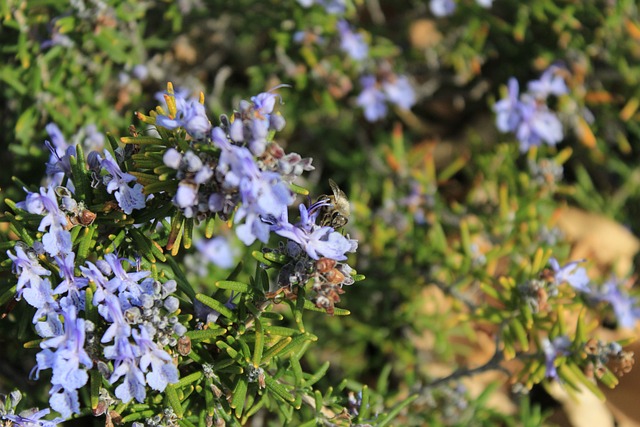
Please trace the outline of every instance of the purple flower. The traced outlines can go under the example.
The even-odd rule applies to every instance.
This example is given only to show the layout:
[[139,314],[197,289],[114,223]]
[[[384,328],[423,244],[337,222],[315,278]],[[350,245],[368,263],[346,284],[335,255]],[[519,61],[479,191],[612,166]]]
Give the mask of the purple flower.
[[528,83],[528,91],[538,98],[545,99],[550,95],[559,96],[568,92],[564,79],[556,72],[560,69],[556,66],[551,66],[542,74],[539,80],[533,80]]
[[[221,128],[215,128],[212,134],[213,142],[222,150],[216,172],[225,190],[238,189],[242,203],[236,212],[233,220],[237,224],[244,222],[236,227],[237,236],[247,245],[251,245],[256,239],[266,243],[269,235],[269,227],[260,220],[261,216],[271,215],[277,217],[293,200],[293,196],[287,185],[277,173],[260,170],[251,153],[247,148],[230,144]],[[218,204],[214,203],[213,208]]]
[[337,28],[341,38],[340,46],[343,51],[356,61],[363,61],[368,55],[368,46],[364,39],[363,35],[358,33],[353,32],[348,22],[344,20],[339,20],[337,23]]
[[382,82],[382,88],[386,96],[388,101],[404,109],[410,109],[415,103],[415,93],[406,76],[395,76]]
[[156,343],[150,339],[148,332],[144,327],[140,327],[139,330],[133,330],[133,337],[140,353],[140,370],[143,372],[151,371],[146,374],[147,383],[152,389],[163,392],[167,385],[171,383],[177,383],[179,379],[179,374],[177,368],[172,362],[172,357],[164,350],[158,347]]
[[131,261],[119,258],[114,254],[110,253],[105,255],[105,260],[111,268],[114,277],[108,281],[105,287],[109,292],[113,293],[117,292],[120,297],[121,302],[127,301],[131,299],[138,301],[143,291],[139,283],[140,280],[149,276],[152,273],[148,271],[128,272],[124,270],[122,263],[124,261],[131,264]]
[[105,158],[100,160],[100,165],[110,174],[104,177],[104,183],[106,184],[108,193],[114,194],[119,205],[125,214],[130,215],[134,209],[142,209],[146,206],[143,191],[143,186],[137,182],[132,189],[127,183],[137,180],[133,175],[123,172],[111,155],[108,150],[104,150]]
[[52,294],[61,294],[65,293],[77,295],[79,294],[80,290],[87,286],[88,282],[86,278],[75,277],[74,269],[75,267],[75,253],[71,252],[64,258],[60,257],[56,257],[56,261],[60,269],[60,277],[63,279],[54,290]]
[[507,97],[495,103],[493,108],[496,114],[496,124],[499,130],[503,132],[515,132],[520,121],[519,102],[519,85],[517,80],[513,77],[508,80],[508,86]]
[[545,376],[550,379],[557,378],[557,371],[555,365],[555,360],[560,356],[565,356],[569,354],[569,350],[571,343],[567,336],[562,335],[555,338],[551,341],[546,337],[542,340],[541,345],[545,358],[546,373]]
[[44,279],[32,284],[29,288],[24,289],[22,295],[27,303],[37,309],[33,318],[33,323],[36,323],[40,318],[48,316],[49,314],[56,313],[59,308],[58,301],[54,299],[51,283],[48,278]]
[[578,264],[585,261],[583,260],[571,262],[560,268],[559,264],[555,258],[550,258],[549,261],[554,272],[554,276],[556,284],[567,283],[575,289],[587,293],[592,292],[588,285],[589,283],[589,279],[586,271],[583,267],[579,267]]
[[439,17],[444,17],[453,14],[456,8],[456,3],[452,0],[431,0],[429,5],[430,9],[434,16]]
[[56,427],[60,423],[64,421],[64,418],[58,417],[52,420],[46,420],[40,419],[50,413],[50,408],[41,410],[33,409],[22,411],[19,415],[9,414],[2,415],[2,419],[13,421],[12,422],[14,426],[23,427]]
[[557,116],[544,105],[527,96],[523,96],[522,101],[519,106],[521,120],[516,129],[516,136],[520,142],[520,152],[526,152],[532,146],[537,146],[544,142],[550,145],[554,145],[562,140],[563,136],[562,125]]
[[403,109],[410,109],[415,103],[415,93],[406,76],[399,76],[390,71],[383,74],[382,81],[378,82],[375,76],[367,75],[362,77],[361,82],[363,89],[357,99],[357,105],[364,108],[365,119],[371,122],[376,121],[386,116],[387,112],[386,102],[390,102]]
[[42,351],[36,356],[37,364],[36,379],[38,371],[51,368],[53,372],[51,382],[53,386],[50,391],[50,401],[51,408],[59,412],[64,418],[68,418],[72,413],[79,413],[79,406],[77,390],[86,384],[88,377],[86,370],[80,368],[81,364],[86,368],[92,368],[93,362],[84,349],[85,333],[85,320],[77,318],[76,309],[73,305],[62,306],[62,312],[64,319],[64,334],[50,338],[40,344]]
[[386,96],[377,86],[376,78],[370,75],[361,77],[361,82],[363,89],[357,99],[357,105],[363,108],[365,117],[368,121],[373,122],[385,117],[387,113],[387,107],[385,102]]
[[202,139],[207,136],[211,128],[211,124],[206,114],[204,106],[198,100],[188,100],[179,96],[173,95],[176,105],[176,114],[174,118],[164,115],[158,115],[156,118],[156,125],[171,130],[181,127],[190,135],[195,139]]
[[272,224],[272,229],[275,233],[296,243],[302,247],[310,257],[317,260],[322,256],[339,261],[347,259],[345,252],[355,252],[357,245],[357,241],[350,239],[335,231],[332,227],[326,226],[319,226],[316,223],[320,210],[327,202],[322,201],[311,205],[308,210],[304,204],[299,204],[300,216],[300,222],[294,225],[289,223],[287,211],[284,210],[278,220],[271,222],[267,220],[262,221]]
[[493,108],[496,114],[496,125],[501,132],[514,132],[520,143],[520,151],[525,152],[533,146],[537,146],[544,142],[549,145],[554,145],[563,139],[562,124],[554,112],[550,111],[545,102],[548,93],[562,93],[566,88],[563,81],[559,81],[546,72],[540,80],[531,82],[529,86],[530,91],[533,87],[534,94],[526,93],[519,96],[519,85],[515,78],[509,79],[507,97],[497,102]]
[[197,248],[205,257],[209,261],[222,268],[232,268],[235,264],[235,259],[238,254],[238,250],[230,244],[228,240],[225,237],[219,236],[208,240],[203,239],[195,243]]
[[41,266],[35,253],[31,252],[26,252],[20,245],[16,245],[15,248],[16,253],[15,255],[8,251],[7,252],[8,257],[12,260],[14,273],[19,275],[16,291],[16,297],[21,299],[24,287],[38,287],[44,276],[52,275],[50,271]]
[[308,8],[315,4],[323,7],[327,13],[335,15],[341,15],[345,13],[346,7],[345,0],[298,0],[298,3],[302,6]]
[[608,302],[612,306],[619,326],[626,328],[633,328],[636,322],[640,317],[640,307],[638,304],[638,299],[627,294],[624,290],[621,283],[615,278],[612,278],[604,284],[602,291],[595,295],[596,299]]

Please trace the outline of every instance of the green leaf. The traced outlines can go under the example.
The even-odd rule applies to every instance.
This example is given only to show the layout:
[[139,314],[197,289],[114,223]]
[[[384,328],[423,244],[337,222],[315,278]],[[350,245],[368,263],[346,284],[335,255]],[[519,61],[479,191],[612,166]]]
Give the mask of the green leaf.
[[286,337],[278,342],[267,350],[263,355],[262,363],[265,364],[269,362],[271,358],[278,354],[292,341],[292,337]]
[[261,363],[261,361],[264,348],[265,338],[262,323],[260,318],[255,318],[255,340],[253,356],[253,365],[257,368]]
[[232,395],[232,399],[230,403],[231,408],[235,409],[235,414],[238,419],[241,415],[244,407],[248,387],[247,379],[243,377],[239,377],[235,387]]
[[210,308],[218,312],[223,316],[233,321],[237,320],[236,314],[224,305],[224,304],[209,296],[204,294],[196,294],[195,298]]
[[177,392],[176,387],[172,384],[168,384],[165,390],[165,395],[176,416],[181,419],[184,415],[184,412],[179,398]]
[[265,378],[265,382],[266,388],[272,392],[276,396],[281,399],[285,402],[290,403],[294,402],[295,398],[294,398],[289,390],[283,385],[279,383],[270,376],[266,375]]
[[192,344],[204,341],[211,340],[227,332],[227,330],[222,328],[207,328],[209,329],[197,330],[191,330],[186,332],[185,335],[191,339]]
[[223,281],[219,281],[215,283],[216,287],[223,289],[230,290],[240,293],[247,293],[251,291],[251,285],[241,282],[224,280]]
[[[312,301],[304,299],[304,309],[311,311],[326,313],[326,310],[321,308],[316,307],[316,306]],[[334,310],[334,315],[339,316],[346,316],[351,314],[352,313],[348,310],[335,307]]]
[[127,144],[149,145],[151,144],[162,145],[165,143],[162,139],[149,136],[138,136],[136,137],[121,137],[120,140],[122,143]]
[[377,427],[383,427],[395,419],[398,414],[406,407],[409,405],[419,397],[418,395],[412,395],[407,398],[395,406],[394,409],[387,414],[381,417],[377,421]]
[[195,382],[199,382],[203,377],[204,375],[202,371],[198,371],[181,378],[180,378],[179,382],[174,386],[177,388],[182,388],[186,386]]

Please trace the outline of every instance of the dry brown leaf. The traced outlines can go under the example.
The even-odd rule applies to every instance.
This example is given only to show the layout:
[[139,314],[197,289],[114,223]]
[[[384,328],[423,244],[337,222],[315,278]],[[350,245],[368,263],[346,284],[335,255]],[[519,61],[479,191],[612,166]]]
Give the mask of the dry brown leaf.
[[409,29],[409,38],[413,47],[420,49],[428,49],[438,44],[442,38],[442,34],[437,29],[435,22],[428,19],[419,19],[412,23]]

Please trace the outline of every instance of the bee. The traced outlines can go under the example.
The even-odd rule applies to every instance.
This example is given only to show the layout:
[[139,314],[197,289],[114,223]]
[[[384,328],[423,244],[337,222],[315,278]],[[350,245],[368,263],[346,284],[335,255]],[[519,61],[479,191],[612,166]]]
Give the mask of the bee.
[[332,259],[323,257],[316,261],[316,270],[326,279],[329,284],[335,285],[339,284],[345,281],[345,275],[336,266],[337,262]]
[[350,206],[349,201],[346,195],[333,180],[329,179],[329,183],[333,193],[332,197],[326,195],[320,196],[319,200],[326,200],[331,204],[322,208],[322,215],[320,223],[321,226],[330,226],[335,229],[341,228],[347,224],[350,214]]

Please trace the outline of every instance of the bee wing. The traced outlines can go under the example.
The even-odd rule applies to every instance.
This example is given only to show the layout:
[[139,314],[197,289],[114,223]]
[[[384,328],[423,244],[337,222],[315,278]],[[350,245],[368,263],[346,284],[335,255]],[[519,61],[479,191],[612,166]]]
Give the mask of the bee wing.
[[348,199],[346,195],[338,186],[332,179],[329,179],[329,183],[332,190],[334,194],[335,204],[337,208],[341,211],[341,214],[348,217],[350,213],[350,205]]

